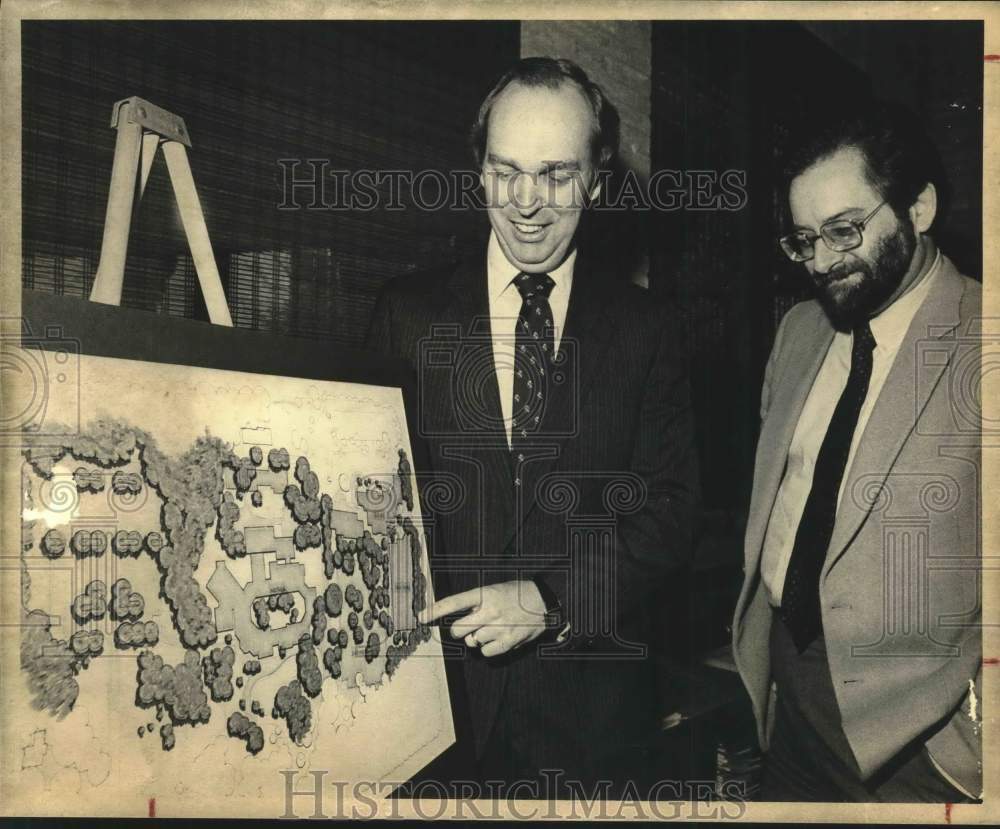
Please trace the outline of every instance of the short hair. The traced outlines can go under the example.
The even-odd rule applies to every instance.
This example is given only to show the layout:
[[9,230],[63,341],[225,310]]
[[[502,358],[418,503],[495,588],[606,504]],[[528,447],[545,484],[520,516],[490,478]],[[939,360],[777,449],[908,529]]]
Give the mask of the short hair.
[[607,167],[618,152],[619,144],[620,120],[618,111],[605,95],[601,87],[591,81],[583,69],[570,60],[547,57],[528,57],[520,60],[499,78],[481,104],[469,135],[470,143],[477,167],[481,167],[484,161],[490,113],[497,98],[513,82],[528,87],[545,87],[555,90],[568,83],[578,88],[588,103],[595,117],[596,128],[591,137],[591,156],[597,168]]
[[805,118],[790,139],[782,167],[782,187],[786,197],[793,180],[815,163],[829,157],[840,149],[855,148],[863,156],[866,180],[901,218],[929,183],[933,183],[942,201],[947,184],[940,155],[926,133],[920,120],[905,108],[893,103],[870,100],[819,118],[813,117]]

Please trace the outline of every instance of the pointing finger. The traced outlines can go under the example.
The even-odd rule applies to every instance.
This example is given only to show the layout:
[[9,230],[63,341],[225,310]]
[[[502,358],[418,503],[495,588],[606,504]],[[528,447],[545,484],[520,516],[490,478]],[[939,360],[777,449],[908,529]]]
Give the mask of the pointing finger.
[[478,587],[473,589],[446,597],[434,603],[431,607],[421,611],[418,617],[421,623],[427,624],[443,617],[475,608],[480,604],[481,591]]

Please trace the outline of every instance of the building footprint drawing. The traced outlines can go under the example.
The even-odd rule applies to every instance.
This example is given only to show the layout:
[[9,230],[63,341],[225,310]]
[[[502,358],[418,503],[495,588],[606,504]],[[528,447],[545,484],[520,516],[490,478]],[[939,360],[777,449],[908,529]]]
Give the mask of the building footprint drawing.
[[[24,786],[45,789],[55,777],[80,791],[83,814],[110,779],[138,803],[156,796],[162,814],[281,814],[284,804],[286,771],[308,780],[319,771],[343,782],[381,784],[386,795],[455,740],[437,631],[416,621],[431,597],[425,536],[415,490],[401,394],[396,388],[325,382],[83,356],[80,376],[102,377],[103,393],[87,382],[77,412],[70,401],[50,400],[44,428],[26,442],[22,468],[21,620],[19,717],[4,724],[21,760],[12,772]],[[85,756],[92,747],[72,737],[85,720],[87,734],[107,747],[109,774],[96,783]],[[208,769],[215,768],[232,794],[223,805]]]

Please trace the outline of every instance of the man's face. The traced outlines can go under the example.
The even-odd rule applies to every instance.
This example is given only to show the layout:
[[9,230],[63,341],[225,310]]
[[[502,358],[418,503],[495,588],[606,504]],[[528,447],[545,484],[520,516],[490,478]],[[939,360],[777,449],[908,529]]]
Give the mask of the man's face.
[[[814,242],[814,259],[804,263],[816,287],[818,300],[836,327],[844,331],[869,318],[886,305],[900,286],[910,266],[916,246],[916,235],[911,222],[899,220],[889,205],[884,205],[871,219],[864,229],[862,245],[853,250],[839,253],[830,250],[821,238]],[[789,193],[789,202],[795,229],[817,234],[821,225],[832,219],[862,220],[884,200],[865,178],[863,154],[855,148],[841,148],[831,155],[816,162],[792,181]]]
[[590,138],[595,125],[593,112],[580,91],[570,83],[557,88],[527,87],[513,82],[498,96],[491,110],[481,180],[486,192],[490,222],[506,257],[519,270],[530,273],[550,272],[561,264],[572,250],[574,237],[589,187],[591,198],[596,197],[597,189],[593,187],[595,174],[590,155]]

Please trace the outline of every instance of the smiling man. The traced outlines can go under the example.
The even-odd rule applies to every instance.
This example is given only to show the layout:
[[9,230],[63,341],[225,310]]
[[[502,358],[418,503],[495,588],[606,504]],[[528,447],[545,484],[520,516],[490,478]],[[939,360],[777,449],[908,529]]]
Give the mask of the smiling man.
[[[602,135],[598,122],[596,135],[579,126],[601,118],[612,119],[605,103],[595,110],[583,87],[576,87],[568,82],[561,86],[508,84],[484,103],[483,121],[473,138],[482,168],[481,180],[488,198],[490,220],[497,245],[510,265],[528,273],[546,273],[562,267],[571,273],[575,249],[575,238],[584,202],[599,195],[598,169],[609,160],[614,148],[601,141],[615,141],[612,135]],[[524,128],[531,112],[538,123],[532,130]]]
[[872,105],[817,123],[788,154],[785,185],[792,227],[779,243],[815,288],[815,300],[796,305],[781,321],[765,374],[753,493],[745,542],[745,583],[735,612],[733,635],[735,659],[752,699],[762,746],[766,752],[763,800],[969,802],[982,792],[979,579],[980,453],[979,412],[958,379],[978,376],[981,285],[959,273],[928,235],[937,213],[942,177],[935,151],[914,119],[893,107]]
[[513,66],[486,96],[470,134],[492,231],[480,254],[441,271],[398,278],[380,296],[369,337],[370,347],[409,359],[418,371],[421,431],[430,451],[430,480],[447,487],[452,497],[433,512],[433,570],[449,582],[422,617],[459,643],[470,711],[472,763],[461,772],[475,779],[504,781],[508,788],[496,796],[570,796],[570,786],[639,785],[651,771],[647,760],[659,720],[647,616],[660,585],[689,556],[696,473],[688,384],[674,317],[622,275],[600,266],[587,244],[590,205],[600,192],[599,171],[617,152],[618,118],[613,107],[579,67],[566,60],[528,58]]

